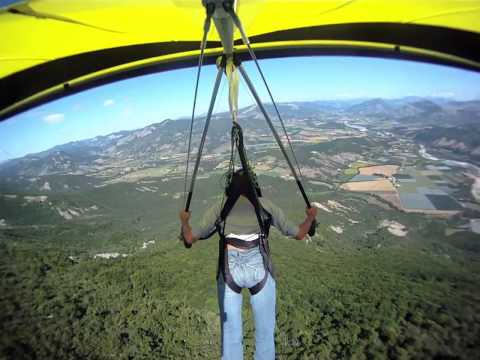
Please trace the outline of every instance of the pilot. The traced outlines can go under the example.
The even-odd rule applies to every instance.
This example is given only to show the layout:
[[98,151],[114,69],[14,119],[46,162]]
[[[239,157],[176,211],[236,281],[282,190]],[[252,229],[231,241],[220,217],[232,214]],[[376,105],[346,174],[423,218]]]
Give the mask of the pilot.
[[275,360],[275,345],[274,341],[275,321],[276,283],[268,242],[269,226],[274,226],[285,236],[301,240],[305,238],[315,219],[317,212],[315,207],[307,208],[304,222],[294,227],[286,218],[282,210],[267,199],[263,198],[254,173],[250,170],[241,169],[227,175],[225,198],[209,209],[205,215],[199,228],[193,231],[189,223],[190,212],[182,210],[179,215],[181,222],[181,231],[185,244],[189,246],[199,240],[207,239],[217,232],[220,236],[217,276],[217,288],[221,327],[221,341],[222,359],[226,360],[243,359],[242,300],[242,288],[249,289],[255,324],[255,360]]

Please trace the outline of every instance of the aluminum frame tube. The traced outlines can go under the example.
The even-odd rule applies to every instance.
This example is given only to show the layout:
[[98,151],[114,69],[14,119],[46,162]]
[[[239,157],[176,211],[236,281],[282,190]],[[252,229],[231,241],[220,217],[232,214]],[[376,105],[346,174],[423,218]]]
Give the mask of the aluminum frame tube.
[[186,190],[189,167],[190,161],[191,143],[195,112],[198,92],[198,88],[199,84],[202,65],[203,65],[204,53],[207,43],[208,34],[210,29],[211,24],[211,20],[213,13],[214,9],[210,5],[207,9],[207,14],[204,23],[204,31],[202,40],[201,45],[201,52],[199,58],[195,88],[193,106],[190,127],[187,152],[186,167],[184,179],[184,200],[185,198]]
[[281,150],[294,177],[301,192],[305,202],[310,209],[311,205],[310,202],[306,194],[296,171],[291,161],[271,120],[265,108],[248,75],[241,64],[238,68],[248,87],[254,97],[257,104],[264,116],[268,125],[270,128],[274,137],[278,144]]

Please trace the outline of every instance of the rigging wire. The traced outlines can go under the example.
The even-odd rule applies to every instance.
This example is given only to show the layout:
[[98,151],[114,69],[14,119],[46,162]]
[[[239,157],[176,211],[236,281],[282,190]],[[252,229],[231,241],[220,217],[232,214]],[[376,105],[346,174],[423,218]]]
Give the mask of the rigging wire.
[[[244,150],[242,131],[236,120],[236,115],[238,96],[238,79],[234,70],[232,73],[229,69],[233,65],[224,54],[220,62],[217,61],[218,71],[207,116],[198,151],[194,169],[191,180],[190,187],[185,203],[185,211],[189,211],[192,196],[199,165],[203,150],[209,125],[222,76],[222,72],[226,72],[230,87],[229,103],[233,122],[232,135],[232,142],[236,129],[238,132],[238,142],[237,146],[242,164],[248,174],[251,182],[252,179]],[[232,20],[236,27],[240,30],[243,41],[247,46],[250,54],[255,63],[264,83],[281,124],[296,166],[298,170],[298,174],[291,162],[289,157],[285,150],[280,138],[252,83],[240,63],[235,65],[245,80],[260,109],[265,117],[270,128],[286,160],[295,179],[308,208],[312,207],[311,206],[302,184],[298,176],[303,177],[301,170],[283,121],[270,89],[256,57],[251,46],[248,38],[244,31],[241,23],[233,8],[233,2],[225,1],[223,5],[224,10],[231,15]],[[191,141],[198,86],[205,44],[210,23],[210,19],[215,10],[213,3],[207,3],[207,17],[204,28],[204,36],[202,40],[201,54],[199,62],[192,115],[192,122],[191,120],[187,156],[187,164],[185,174],[184,195],[186,195],[189,159],[190,159]],[[316,225],[314,221],[308,233],[312,236],[315,232]],[[236,89],[237,100],[232,102],[232,89]],[[191,247],[191,244],[184,243],[187,248]],[[232,170],[232,161],[229,165],[229,170]],[[234,60],[230,57],[230,61]]]

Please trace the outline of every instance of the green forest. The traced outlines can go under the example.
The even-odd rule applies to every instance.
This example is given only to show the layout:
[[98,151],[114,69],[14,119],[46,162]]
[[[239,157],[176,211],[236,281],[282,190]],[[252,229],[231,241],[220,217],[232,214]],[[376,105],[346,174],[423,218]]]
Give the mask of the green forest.
[[[391,240],[383,230],[369,238],[372,242],[376,236],[385,245],[380,247],[325,237],[321,226],[318,234],[310,244],[285,238],[274,232],[271,238],[272,253],[277,272],[277,313],[276,350],[278,359],[472,359],[480,356],[480,272],[478,239],[464,239],[463,247],[452,238],[451,243],[442,245],[457,250],[458,256],[441,256],[429,250],[439,245],[435,241]],[[0,353],[3,359],[153,359],[211,359],[219,357],[219,326],[215,280],[217,238],[199,243],[187,251],[172,233],[172,238],[159,241],[147,251],[116,259],[94,259],[90,257],[69,257],[69,253],[57,249],[29,246],[12,240],[15,234],[4,235],[1,242],[1,330]],[[249,307],[244,305],[244,331],[247,358],[253,358],[254,330]],[[438,224],[433,220],[420,232],[434,234]]]
[[[218,236],[197,243],[187,250],[179,240],[178,212],[182,203],[178,182],[155,178],[149,184],[162,190],[155,194],[139,192],[136,184],[121,183],[69,192],[49,194],[49,202],[26,202],[21,196],[35,194],[25,192],[14,198],[0,198],[0,218],[15,219],[16,223],[0,228],[0,359],[218,359],[220,352],[220,327],[215,276],[218,252]],[[275,336],[277,359],[480,359],[480,243],[475,233],[461,230],[462,218],[445,219],[399,211],[376,195],[341,191],[327,183],[311,182],[306,189],[311,199],[328,207],[329,212],[319,208],[317,234],[308,242],[285,238],[273,229],[270,241],[277,279],[277,323]],[[258,177],[266,196],[280,206],[294,223],[302,222],[304,205],[294,182],[263,174]],[[220,171],[215,176],[199,179],[192,205],[192,220],[194,227],[208,206],[220,199],[224,181]],[[245,298],[243,311],[246,360],[254,357],[254,331],[249,302]],[[382,224],[386,221],[399,222],[409,231],[406,237],[395,236]],[[55,208],[88,209],[97,206],[70,220],[62,219]],[[118,257],[105,259],[94,256],[100,253],[118,253]]]

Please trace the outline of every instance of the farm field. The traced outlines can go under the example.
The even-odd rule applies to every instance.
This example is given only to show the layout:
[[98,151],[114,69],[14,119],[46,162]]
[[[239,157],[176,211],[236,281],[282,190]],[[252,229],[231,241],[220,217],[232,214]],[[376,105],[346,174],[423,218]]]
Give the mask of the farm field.
[[[423,167],[418,168],[411,166],[401,167],[397,165],[373,165],[358,168],[358,174],[345,183],[341,184],[340,188],[348,191],[373,193],[391,203],[393,206],[408,212],[422,212],[432,214],[448,216],[454,215],[463,208],[450,194],[454,191],[450,190],[455,184],[445,178],[440,170]],[[389,179],[382,178],[383,176]]]
[[341,185],[341,188],[347,190],[351,191],[372,192],[395,192],[395,188],[389,180],[383,180],[359,181],[346,183]]
[[377,166],[372,166],[362,167],[358,169],[360,174],[363,175],[373,175],[380,174],[386,177],[391,177],[394,173],[395,175],[400,167],[397,165],[375,165]]

